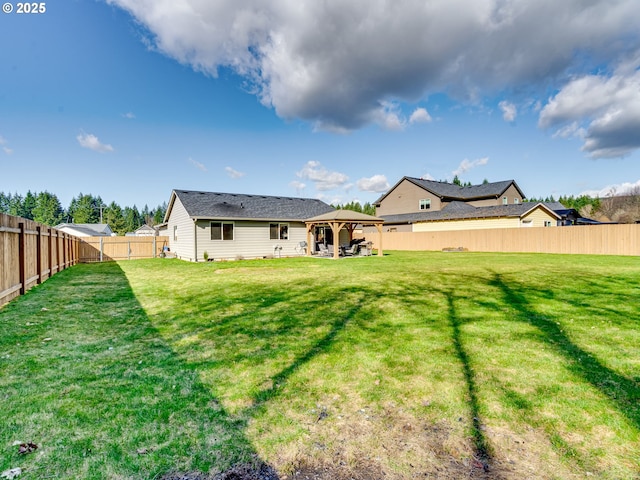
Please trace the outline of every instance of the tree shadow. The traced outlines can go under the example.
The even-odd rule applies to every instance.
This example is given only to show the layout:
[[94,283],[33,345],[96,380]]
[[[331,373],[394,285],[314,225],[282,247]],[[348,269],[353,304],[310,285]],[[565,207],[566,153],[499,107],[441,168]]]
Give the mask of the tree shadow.
[[475,373],[471,365],[470,359],[465,348],[461,333],[461,322],[455,306],[455,296],[452,291],[442,293],[446,296],[448,308],[447,314],[452,333],[452,340],[457,358],[460,362],[465,381],[466,389],[466,393],[468,397],[469,410],[474,449],[474,458],[481,463],[485,472],[488,471],[493,458],[492,448],[483,432],[484,427],[481,419]]
[[528,297],[532,291],[531,287],[521,288],[514,287],[507,283],[500,274],[494,273],[489,285],[496,287],[502,294],[505,302],[517,312],[516,319],[537,328],[543,335],[543,340],[565,358],[569,370],[581,377],[607,397],[616,409],[638,428],[640,428],[640,385],[636,380],[627,378],[604,365],[592,354],[576,345],[563,331],[560,325],[551,319],[537,313],[530,304]]
[[[262,472],[270,480],[278,479],[276,471],[263,461],[246,435],[244,423],[229,413],[221,402],[199,378],[198,372],[167,343],[139,303],[125,274],[116,262],[79,265],[48,281],[0,312],[3,324],[11,322],[18,326],[26,311],[31,317],[35,327],[20,338],[23,346],[10,368],[5,381],[15,383],[10,389],[21,393],[3,401],[3,410],[14,413],[4,428],[0,428],[0,438],[8,442],[7,434],[30,437],[30,422],[38,421],[36,441],[43,446],[38,457],[20,457],[25,472],[45,467],[47,474],[68,478],[101,478],[105,475],[130,478],[177,478],[179,471],[189,475],[183,478],[202,478],[201,472],[221,472],[241,466],[244,471]],[[20,373],[26,366],[34,365],[33,358],[37,358],[38,370],[26,376]],[[37,339],[51,337],[46,349]],[[47,413],[37,411],[37,405],[46,405]]]

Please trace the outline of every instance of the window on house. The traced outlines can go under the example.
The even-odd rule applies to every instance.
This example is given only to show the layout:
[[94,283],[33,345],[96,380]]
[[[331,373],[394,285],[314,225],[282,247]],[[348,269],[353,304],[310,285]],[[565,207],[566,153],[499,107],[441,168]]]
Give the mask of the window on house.
[[176,241],[178,240],[177,234],[177,230],[178,226],[176,225],[174,225],[173,230],[173,240]]
[[508,203],[508,196],[507,198],[506,196],[502,198],[502,201],[503,205],[507,205]]
[[211,240],[234,240],[234,224],[225,222],[211,222]]
[[285,223],[270,223],[270,240],[288,240],[288,231],[289,225]]
[[550,221],[544,221],[544,225],[545,227],[549,227],[552,226],[552,222]]
[[514,204],[519,204],[520,202],[519,198],[515,197],[514,200]]
[[419,209],[422,210],[426,210],[430,209],[431,205],[431,199],[423,199],[419,200]]

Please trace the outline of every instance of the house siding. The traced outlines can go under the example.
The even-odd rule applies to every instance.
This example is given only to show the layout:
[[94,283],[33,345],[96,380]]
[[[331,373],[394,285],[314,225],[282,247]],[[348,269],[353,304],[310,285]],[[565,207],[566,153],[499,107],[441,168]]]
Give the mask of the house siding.
[[388,195],[384,198],[376,209],[376,216],[381,217],[379,216],[409,213],[420,212],[419,201],[423,199],[431,199],[431,207],[429,211],[439,211],[442,207],[441,202],[439,197],[433,194],[405,179]]
[[[300,251],[296,249],[300,242],[306,241],[306,227],[303,222],[249,221],[235,221],[224,219],[208,219],[206,220],[198,220],[196,224],[197,240],[197,261],[204,261],[204,252],[206,251],[210,260],[246,258],[260,258],[272,256],[300,256]],[[234,240],[211,240],[211,222],[234,223]],[[288,223],[289,240],[270,240],[270,223]],[[282,246],[282,250],[274,250],[276,245]]]
[[531,227],[545,227],[545,221],[551,222],[550,226],[554,227],[558,225],[557,224],[558,219],[539,207],[522,218],[522,222],[531,220]]
[[512,228],[516,228],[520,227],[520,219],[516,217],[512,218],[486,218],[462,220],[450,220],[444,221],[422,222],[413,224],[413,232],[426,232],[441,231],[464,230],[491,229]]
[[[186,210],[178,197],[175,197],[173,206],[171,210],[170,216],[167,221],[167,234],[169,238],[169,246],[172,253],[178,258],[192,261],[195,259],[194,240],[194,222],[189,216]],[[174,227],[177,227],[177,240],[174,240]]]

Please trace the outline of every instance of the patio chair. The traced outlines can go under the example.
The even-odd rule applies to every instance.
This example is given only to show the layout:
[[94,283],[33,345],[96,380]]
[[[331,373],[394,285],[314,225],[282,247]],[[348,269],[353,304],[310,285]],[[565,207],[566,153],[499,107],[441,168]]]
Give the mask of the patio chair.
[[359,246],[358,242],[353,244],[348,246],[347,246],[343,249],[345,256],[354,256],[358,254]]
[[295,248],[295,250],[298,254],[303,255],[305,255],[307,250],[307,242],[305,241],[300,241]]
[[319,252],[319,256],[328,256],[332,255],[332,252],[330,252],[326,245],[322,244],[324,243],[320,243],[318,244]]

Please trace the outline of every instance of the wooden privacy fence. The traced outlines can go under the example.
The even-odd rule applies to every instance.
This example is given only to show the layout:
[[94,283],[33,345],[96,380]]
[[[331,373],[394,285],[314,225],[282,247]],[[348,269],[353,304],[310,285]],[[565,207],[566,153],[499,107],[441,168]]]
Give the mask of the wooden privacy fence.
[[144,258],[155,258],[160,256],[169,243],[169,238],[165,236],[143,236],[139,237],[131,236],[129,237],[85,237],[81,238],[79,257],[79,261],[83,263],[89,263],[114,260],[124,260]]
[[41,283],[56,273],[78,262],[79,244],[78,238],[33,221],[0,213],[0,306],[29,290],[33,286]]
[[[383,232],[382,241],[384,250],[427,250],[438,251],[449,248],[465,248],[470,251],[485,252],[542,253],[620,255],[640,256],[640,224],[621,224],[619,225],[595,225],[555,227],[494,229],[429,232]],[[377,248],[378,234],[366,233],[365,238],[374,243],[374,248]]]

